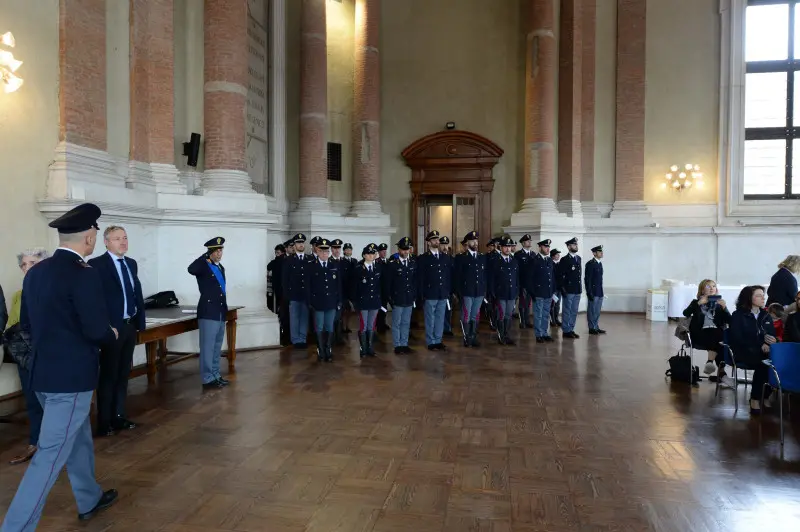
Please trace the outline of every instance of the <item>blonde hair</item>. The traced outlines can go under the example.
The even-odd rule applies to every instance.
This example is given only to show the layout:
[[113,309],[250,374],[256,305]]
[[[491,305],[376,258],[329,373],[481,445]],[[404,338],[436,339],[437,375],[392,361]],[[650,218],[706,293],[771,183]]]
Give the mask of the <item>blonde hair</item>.
[[716,281],[709,279],[703,279],[699,284],[696,298],[699,300],[703,295],[705,289],[708,285],[712,284],[716,285]]
[[125,231],[125,227],[114,225],[110,225],[112,226],[109,226],[105,229],[103,234],[104,240],[108,240],[108,235],[115,231],[120,230]]
[[778,264],[778,268],[785,268],[795,275],[800,271],[800,256],[796,255],[788,255],[782,262]]

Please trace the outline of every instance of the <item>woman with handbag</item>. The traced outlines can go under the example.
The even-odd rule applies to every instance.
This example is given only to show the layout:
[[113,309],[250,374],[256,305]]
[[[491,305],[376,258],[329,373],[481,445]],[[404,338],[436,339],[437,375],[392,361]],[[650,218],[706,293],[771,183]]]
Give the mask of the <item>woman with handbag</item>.
[[[21,330],[19,323],[22,297],[22,290],[18,290],[13,296],[7,326],[3,334],[3,343],[12,358],[17,364],[20,382],[25,400],[30,426],[29,443],[24,452],[10,460],[11,465],[21,464],[29,461],[36,452],[43,415],[43,409],[36,395],[29,387],[31,360],[30,337],[28,332]],[[48,256],[47,251],[43,248],[34,248],[23,251],[17,255],[19,267],[24,277],[33,266]]]
[[697,298],[693,300],[683,312],[684,317],[689,318],[689,332],[693,349],[708,351],[708,358],[703,371],[706,375],[711,375],[716,371],[718,372],[717,379],[724,375],[721,343],[723,339],[722,327],[730,321],[731,315],[724,300],[719,297],[716,282],[706,278],[698,286]]

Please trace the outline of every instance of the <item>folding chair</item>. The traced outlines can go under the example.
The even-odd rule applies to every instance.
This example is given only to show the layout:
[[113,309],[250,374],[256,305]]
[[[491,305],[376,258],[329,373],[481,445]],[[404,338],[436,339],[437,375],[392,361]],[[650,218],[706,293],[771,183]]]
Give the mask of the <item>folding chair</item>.
[[[735,402],[735,414],[738,410],[738,387],[741,382],[744,386],[745,393],[747,388],[747,384],[751,384],[753,382],[747,379],[747,371],[752,371],[755,369],[743,363],[736,362],[734,353],[728,343],[728,330],[723,331],[723,340],[722,344],[724,361],[725,364],[733,367],[733,376],[734,386],[733,386]],[[715,388],[715,397],[717,397],[722,384],[719,378]],[[744,379],[740,381],[738,374],[738,370],[744,370]]]
[[[795,393],[800,393],[800,343],[775,343],[770,348],[770,359],[762,362],[769,367],[769,375],[768,382],[764,384],[764,390],[767,385],[778,390],[778,400],[780,419],[780,438],[781,454],[783,454],[784,444],[783,395],[784,391],[788,394]],[[789,414],[791,412],[789,400]]]

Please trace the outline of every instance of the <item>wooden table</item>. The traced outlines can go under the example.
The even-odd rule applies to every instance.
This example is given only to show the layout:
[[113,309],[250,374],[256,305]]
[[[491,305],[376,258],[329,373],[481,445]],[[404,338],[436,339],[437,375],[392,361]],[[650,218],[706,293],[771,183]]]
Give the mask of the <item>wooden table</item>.
[[[171,354],[167,352],[166,341],[170,337],[199,329],[195,306],[179,306],[165,309],[146,310],[146,317],[170,321],[161,321],[154,323],[148,323],[145,330],[138,333],[137,344],[144,344],[146,351],[146,363],[145,368],[149,383],[154,383],[157,370],[178,362],[197,356],[197,353],[189,353]],[[235,370],[236,346],[236,337],[238,310],[244,307],[230,307],[226,316],[226,331],[228,350],[226,354],[230,371]],[[140,375],[143,371],[134,369],[135,374]]]

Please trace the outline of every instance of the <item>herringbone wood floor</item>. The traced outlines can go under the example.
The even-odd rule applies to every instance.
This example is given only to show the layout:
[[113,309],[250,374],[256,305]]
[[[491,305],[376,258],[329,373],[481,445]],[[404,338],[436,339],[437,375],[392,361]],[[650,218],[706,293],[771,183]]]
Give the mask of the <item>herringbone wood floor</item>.
[[[421,350],[410,356],[391,355],[390,342],[379,346],[380,358],[359,362],[355,344],[333,364],[322,365],[294,350],[242,353],[230,388],[202,393],[194,361],[170,367],[163,382],[149,390],[143,377],[132,381],[130,415],[143,426],[131,432],[96,441],[97,473],[104,487],[121,491],[118,504],[86,525],[78,523],[67,478],[63,473],[48,501],[39,530],[210,532],[214,531],[313,532],[496,532],[644,530],[673,531],[800,530],[800,455],[794,426],[788,429],[785,461],[779,460],[776,416],[767,416],[762,425],[743,409],[734,418],[732,391],[715,400],[712,385],[704,381],[697,389],[664,381],[665,360],[677,348],[671,325],[649,323],[636,316],[606,316],[602,320],[610,335],[544,345],[531,342],[532,331],[513,331],[523,339],[516,348],[494,346],[485,332],[481,350],[463,350],[454,339],[445,355]],[[0,513],[8,506],[25,467],[5,465],[24,442],[25,426],[0,424]]]

